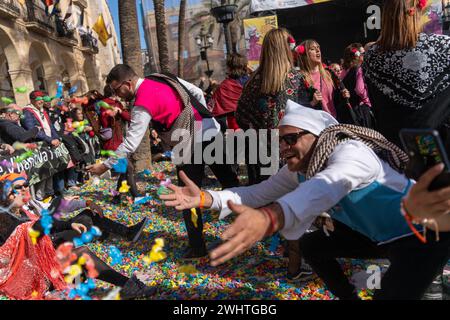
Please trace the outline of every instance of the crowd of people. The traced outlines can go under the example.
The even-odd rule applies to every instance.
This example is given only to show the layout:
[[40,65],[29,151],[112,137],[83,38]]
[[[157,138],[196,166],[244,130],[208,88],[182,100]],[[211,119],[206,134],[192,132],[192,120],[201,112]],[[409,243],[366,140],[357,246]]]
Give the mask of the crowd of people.
[[[96,225],[104,233],[97,241],[112,233],[136,242],[148,222],[146,218],[130,228],[103,217],[101,208],[91,201],[67,196],[65,189],[78,187],[90,176],[103,176],[109,170],[114,171],[120,159],[127,159],[126,171],[118,173],[118,191],[126,180],[132,200],[140,198],[131,157],[150,128],[153,160],[169,160],[164,153],[182,141],[172,139],[176,129],[188,130],[192,145],[187,156],[192,161],[176,165],[178,185],[169,184],[170,193],[160,195],[166,206],[182,211],[188,237],[188,244],[182,260],[192,260],[210,256],[212,266],[221,264],[248,250],[257,242],[278,232],[286,239],[287,277],[289,281],[306,281],[317,275],[335,296],[343,300],[359,299],[356,290],[342,270],[337,258],[388,259],[390,264],[373,299],[420,299],[448,262],[450,238],[450,186],[433,192],[427,188],[445,167],[441,164],[430,169],[417,179],[406,175],[409,158],[398,137],[402,128],[431,128],[438,131],[448,153],[449,146],[450,37],[422,33],[420,23],[425,1],[409,0],[392,0],[384,3],[380,39],[370,44],[351,43],[344,49],[342,62],[325,65],[320,45],[316,40],[295,40],[287,30],[280,28],[269,31],[264,37],[259,67],[254,71],[248,70],[245,56],[235,53],[227,57],[227,78],[220,84],[211,84],[207,91],[171,74],[154,74],[142,79],[129,65],[119,64],[108,75],[103,93],[92,91],[80,97],[49,97],[47,93],[35,90],[30,93],[30,104],[22,108],[13,104],[1,109],[0,134],[3,156],[17,153],[17,141],[31,149],[42,144],[56,149],[63,143],[70,153],[71,161],[68,167],[31,187],[23,174],[6,174],[0,177],[1,204],[0,223],[0,293],[15,298],[42,298],[49,289],[62,289],[66,287],[57,258],[58,247],[72,241]],[[271,177],[260,173],[265,164],[258,150],[264,142],[268,150],[274,149],[269,141],[247,141],[245,161],[249,184],[242,186],[239,164],[198,162],[193,151],[208,149],[221,134],[248,129],[278,129],[281,159],[279,171]],[[72,250],[77,257],[88,256],[95,264],[100,279],[122,287],[122,298],[145,298],[157,295],[157,287],[148,287],[135,277],[127,278],[109,266],[86,247],[81,246]],[[218,210],[222,219],[234,212],[238,216],[222,235],[223,243],[209,253],[203,233],[202,209]],[[49,232],[44,232],[43,213],[47,209],[69,212],[85,208],[84,212],[69,220],[57,220]],[[219,191],[201,190],[207,164],[225,190]],[[257,164],[250,162],[250,144],[256,144]],[[197,122],[201,123],[200,141],[195,140]],[[120,192],[113,201],[118,205],[122,201]],[[32,239],[29,230],[35,231],[38,239]],[[196,219],[191,218],[195,207]]]

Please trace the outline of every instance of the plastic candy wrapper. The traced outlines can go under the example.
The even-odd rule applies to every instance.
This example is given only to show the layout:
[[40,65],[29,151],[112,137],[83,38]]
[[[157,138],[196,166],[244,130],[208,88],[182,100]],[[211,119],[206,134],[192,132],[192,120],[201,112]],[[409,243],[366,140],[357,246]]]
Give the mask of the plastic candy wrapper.
[[114,246],[110,246],[109,249],[109,256],[110,256],[112,260],[111,262],[111,266],[113,266],[117,264],[122,264],[123,256],[121,252],[118,248]]
[[130,188],[130,186],[128,186],[126,179],[124,182],[123,180],[119,189],[119,192],[122,193],[128,193]]
[[82,300],[92,300],[92,299],[89,294],[89,291],[95,289],[96,287],[94,281],[90,278],[85,281],[85,282],[78,285],[74,288],[69,291],[68,298],[71,299],[79,298]]
[[160,185],[166,187],[167,187],[172,184],[171,180],[172,179],[169,178],[165,179],[166,180],[160,182]]
[[69,89],[69,94],[70,96],[74,94],[78,91],[78,86],[74,85],[76,86],[71,87],[70,91]]
[[163,186],[160,186],[157,191],[157,195],[159,196],[162,195],[166,195],[171,193],[170,189],[167,188]]
[[154,175],[155,178],[161,181],[164,180],[165,180],[165,174],[161,172],[155,172]]
[[197,212],[195,208],[192,208],[190,209],[191,213],[191,220],[195,227],[196,228],[198,228],[198,216]]
[[97,105],[99,108],[108,109],[112,109],[114,108],[107,103],[103,101],[99,101],[97,104]]
[[29,150],[19,156],[14,160],[15,163],[19,163],[33,156],[33,151]]
[[22,87],[18,87],[15,89],[17,93],[26,93],[28,90],[28,88],[24,86],[20,86]]
[[57,92],[55,96],[55,98],[58,98],[59,99],[63,97],[63,88],[64,86],[62,82],[58,81],[56,82],[57,86]]
[[53,225],[53,218],[49,211],[47,209],[43,209],[41,213],[40,223],[44,230],[44,234],[47,235],[49,235],[52,227]]
[[112,168],[115,172],[120,173],[125,173],[127,172],[128,162],[127,158],[119,158],[115,164],[113,164]]
[[40,232],[31,228],[29,230],[29,235],[32,241],[32,244],[35,245],[37,244],[37,240],[40,235]]
[[81,237],[75,238],[73,239],[73,243],[75,247],[79,247],[85,244],[87,244],[91,242],[95,237],[100,237],[102,234],[99,228],[93,226],[90,230],[84,233],[83,233]]
[[117,154],[113,151],[109,150],[101,150],[100,153],[101,156],[110,157],[118,158]]
[[134,204],[137,205],[141,205],[146,203],[154,199],[152,198],[154,197],[152,197],[147,194],[146,195],[145,197],[135,198]]
[[14,100],[10,98],[6,97],[1,97],[1,101],[5,104],[8,105],[14,103]]
[[155,243],[152,247],[151,251],[149,255],[144,257],[143,259],[145,263],[150,264],[154,262],[158,262],[166,258],[167,256],[165,252],[163,252],[164,242],[165,241],[161,238],[157,238],[156,240],[155,238]]
[[195,274],[199,273],[199,271],[191,264],[187,265],[183,265],[178,268],[178,270],[180,273],[184,273],[188,275]]

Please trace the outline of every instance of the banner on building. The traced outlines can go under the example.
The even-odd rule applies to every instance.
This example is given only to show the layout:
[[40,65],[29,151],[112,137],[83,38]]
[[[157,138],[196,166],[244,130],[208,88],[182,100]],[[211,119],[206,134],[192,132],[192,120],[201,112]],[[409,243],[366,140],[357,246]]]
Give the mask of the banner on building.
[[271,10],[284,9],[303,6],[313,4],[331,1],[329,0],[251,0],[250,11],[253,12],[264,11]]
[[59,147],[55,148],[43,146],[33,150],[33,155],[30,157],[17,163],[15,161],[24,152],[17,152],[10,156],[4,156],[0,157],[0,176],[9,173],[18,173],[25,172],[28,177],[29,183],[33,185],[50,177],[59,172],[63,171],[68,168],[71,158],[68,150],[63,143]]
[[246,45],[247,53],[247,57],[249,66],[252,70],[256,70],[259,65],[259,61],[264,37],[267,32],[274,28],[277,28],[278,24],[276,15],[268,16],[250,19],[246,19],[243,21],[244,27]]

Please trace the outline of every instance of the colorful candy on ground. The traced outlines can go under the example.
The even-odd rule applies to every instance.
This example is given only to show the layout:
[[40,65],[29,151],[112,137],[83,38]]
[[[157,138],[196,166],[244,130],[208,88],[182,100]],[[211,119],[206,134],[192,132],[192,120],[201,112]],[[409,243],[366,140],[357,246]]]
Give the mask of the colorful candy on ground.
[[128,193],[130,188],[130,186],[128,186],[126,179],[124,182],[123,180],[119,189],[119,192],[122,193]]
[[164,240],[161,238],[157,238],[156,240],[155,238],[155,243],[152,247],[151,251],[149,255],[144,257],[143,259],[145,263],[150,264],[154,262],[158,262],[166,258],[167,256],[165,252],[163,250],[164,244]]
[[157,191],[157,195],[159,196],[162,195],[166,195],[171,193],[171,191],[167,188],[164,186],[160,186]]
[[147,193],[145,197],[137,198],[135,199],[134,203],[135,205],[139,205],[144,204],[154,199],[152,198],[154,197],[148,196],[148,195]]
[[192,208],[190,209],[191,213],[191,220],[195,227],[196,228],[198,228],[198,216],[197,212],[195,208]]
[[77,247],[90,243],[95,237],[100,237],[102,234],[99,228],[93,226],[90,230],[82,234],[82,236],[77,238],[74,238],[73,241],[74,246]]
[[89,278],[83,283],[81,283],[74,288],[69,291],[68,298],[71,299],[79,298],[82,300],[92,300],[92,299],[89,295],[89,291],[96,288],[95,281],[94,283],[93,279]]
[[117,264],[121,264],[123,259],[123,256],[121,252],[118,248],[114,246],[110,246],[109,249],[109,256],[110,256],[112,260],[111,262],[111,266],[113,266]]
[[189,274],[187,275],[196,274],[200,272],[191,264],[187,265],[183,265],[178,268],[178,270],[180,273]]

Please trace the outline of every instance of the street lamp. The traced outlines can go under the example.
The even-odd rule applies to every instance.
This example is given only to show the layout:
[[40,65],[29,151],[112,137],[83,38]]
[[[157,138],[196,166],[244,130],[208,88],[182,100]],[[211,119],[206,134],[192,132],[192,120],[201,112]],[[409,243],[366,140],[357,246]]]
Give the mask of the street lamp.
[[215,17],[217,22],[223,25],[227,55],[231,52],[235,53],[237,48],[232,48],[231,39],[228,26],[230,22],[231,22],[235,19],[236,11],[238,6],[234,4],[226,4],[226,0],[221,0],[221,5],[213,8],[213,1],[211,0],[211,14]]
[[202,60],[206,61],[207,67],[207,71],[205,71],[205,73],[209,79],[212,75],[214,70],[210,70],[210,68],[207,54],[207,50],[213,45],[214,41],[213,37],[209,34],[205,32],[204,28],[202,27],[199,34],[195,37],[195,39],[196,43],[200,50],[200,55]]

